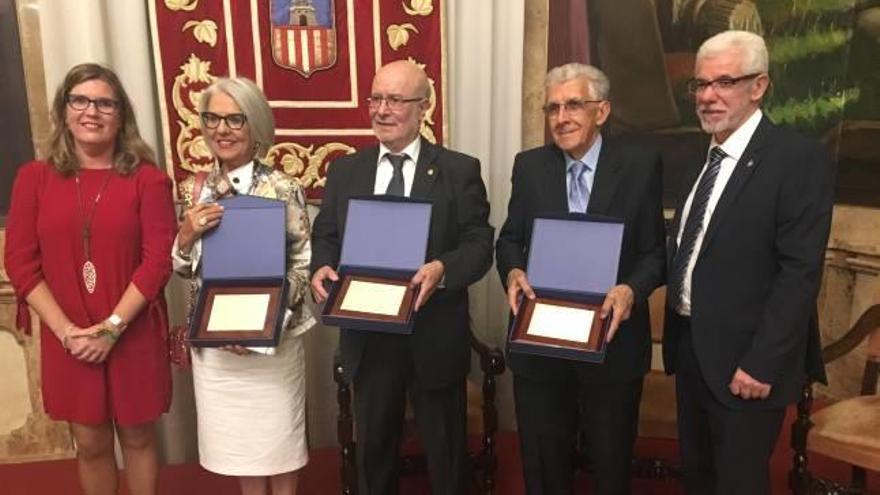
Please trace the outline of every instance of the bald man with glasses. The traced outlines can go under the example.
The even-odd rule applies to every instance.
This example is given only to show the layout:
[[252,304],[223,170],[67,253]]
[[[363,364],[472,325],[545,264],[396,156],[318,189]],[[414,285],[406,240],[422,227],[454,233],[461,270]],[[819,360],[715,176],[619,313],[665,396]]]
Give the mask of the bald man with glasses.
[[418,135],[429,104],[430,87],[424,71],[409,61],[396,61],[381,68],[375,76],[368,101],[371,123],[379,144],[338,159],[329,166],[324,198],[312,232],[312,291],[317,302],[327,300],[325,281],[336,279],[349,197],[360,195],[387,194],[427,200],[433,204],[426,262],[411,280],[420,287],[415,302],[416,311],[413,335],[395,335],[341,329],[340,347],[346,378],[354,384],[357,456],[362,494],[396,494],[398,481],[398,451],[407,396],[411,397],[420,439],[426,450],[432,494],[455,495],[465,492],[466,446],[465,418],[466,412],[465,379],[470,365],[468,288],[491,268],[493,229],[488,222],[489,206],[477,159],[433,144]]

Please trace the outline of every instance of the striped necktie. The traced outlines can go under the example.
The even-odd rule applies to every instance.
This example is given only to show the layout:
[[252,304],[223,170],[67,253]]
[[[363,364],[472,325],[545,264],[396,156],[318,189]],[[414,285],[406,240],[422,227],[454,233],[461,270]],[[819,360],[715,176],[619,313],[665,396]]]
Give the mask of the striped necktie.
[[674,308],[680,307],[682,303],[683,289],[688,267],[692,258],[697,240],[704,229],[704,223],[707,207],[723,160],[727,155],[720,147],[714,146],[710,151],[710,156],[708,166],[700,179],[693,197],[688,215],[678,248],[673,259],[670,274],[669,290],[673,296]]

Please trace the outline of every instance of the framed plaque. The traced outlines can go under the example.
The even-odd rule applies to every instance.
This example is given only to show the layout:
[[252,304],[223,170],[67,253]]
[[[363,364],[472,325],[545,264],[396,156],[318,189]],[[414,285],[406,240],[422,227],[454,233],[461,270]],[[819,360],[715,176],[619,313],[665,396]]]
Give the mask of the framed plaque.
[[386,278],[352,275],[344,278],[339,289],[339,294],[335,299],[331,314],[378,321],[405,323],[413,311],[413,306],[415,299],[415,288],[410,286],[408,280],[390,280]]
[[277,286],[267,287],[228,287],[213,286],[205,288],[204,309],[200,315],[200,320],[195,332],[190,338],[191,342],[203,346],[235,344],[251,346],[275,345],[276,322],[279,309],[283,309],[281,303],[283,289]]
[[603,319],[599,316],[606,292],[616,283],[624,223],[616,219],[580,214],[571,214],[557,217],[538,217],[534,219],[527,271],[527,275],[536,295],[534,300],[522,297],[519,313],[512,323],[509,332],[508,345],[511,351],[597,363],[604,361],[607,331],[611,320],[611,315]]
[[277,345],[284,322],[288,285],[286,274],[286,205],[283,201],[249,196],[236,196],[218,201],[224,208],[223,219],[219,226],[203,236],[201,264],[202,286],[197,298],[188,336],[191,345],[198,347],[213,347],[233,344],[247,346],[272,347]]
[[337,272],[341,279],[332,285],[322,311],[322,322],[327,325],[356,330],[406,334],[412,332],[415,295],[419,287],[410,287],[410,279],[425,262],[431,215],[431,203],[407,198],[383,196],[350,198],[348,207],[339,266]]
[[537,297],[533,299],[523,298],[520,308],[520,314],[511,330],[511,340],[521,344],[529,343],[538,346],[555,347],[560,350],[581,351],[594,354],[602,352],[611,316],[603,320],[599,316],[602,305],[557,298]]

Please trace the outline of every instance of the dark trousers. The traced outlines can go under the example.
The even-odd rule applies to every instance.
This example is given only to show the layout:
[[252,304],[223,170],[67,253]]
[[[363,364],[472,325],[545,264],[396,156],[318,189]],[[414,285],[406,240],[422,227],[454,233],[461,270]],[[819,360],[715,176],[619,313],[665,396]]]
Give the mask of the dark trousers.
[[398,467],[402,428],[408,391],[413,406],[419,436],[426,455],[432,491],[434,495],[457,495],[464,492],[466,457],[466,394],[464,380],[439,389],[426,389],[419,384],[415,376],[408,337],[396,335],[376,335],[370,337],[354,380],[356,436],[360,491],[361,495],[392,495],[398,493]]
[[769,460],[780,432],[785,410],[781,408],[766,410],[748,410],[734,409],[720,403],[706,384],[695,356],[689,331],[683,331],[679,341],[676,377],[679,441],[684,477],[685,493],[692,495],[739,495],[744,494],[757,495],[770,494]]
[[563,381],[535,381],[514,373],[515,403],[526,491],[530,495],[572,494],[573,490],[574,466],[573,449],[579,426],[586,436],[586,452],[596,477],[596,494],[630,494],[630,476],[633,447],[637,433],[638,411],[643,383],[643,379],[613,383],[590,383],[579,380],[574,370],[576,363],[572,363],[572,370]]

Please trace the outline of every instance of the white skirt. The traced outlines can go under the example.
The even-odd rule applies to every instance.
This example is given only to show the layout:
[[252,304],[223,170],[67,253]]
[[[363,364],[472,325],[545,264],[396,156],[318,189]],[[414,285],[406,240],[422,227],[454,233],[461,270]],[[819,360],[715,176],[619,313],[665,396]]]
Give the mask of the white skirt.
[[233,476],[270,476],[300,469],[308,463],[305,417],[305,368],[302,335],[294,336],[285,331],[275,355],[252,354],[241,356],[218,349],[204,348],[193,352],[193,375],[197,414],[200,464],[211,472]]

